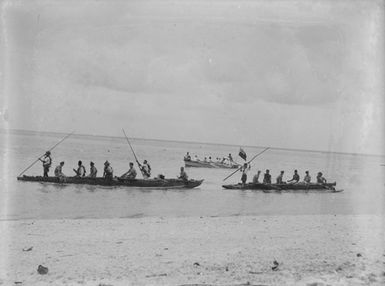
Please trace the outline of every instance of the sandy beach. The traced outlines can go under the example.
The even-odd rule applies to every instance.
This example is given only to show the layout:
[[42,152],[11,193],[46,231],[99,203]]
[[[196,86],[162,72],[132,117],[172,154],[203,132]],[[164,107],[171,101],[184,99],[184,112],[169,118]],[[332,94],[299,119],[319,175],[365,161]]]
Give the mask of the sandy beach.
[[[1,238],[2,262],[0,281],[0,285],[188,285],[385,285],[385,220],[383,216],[369,215],[306,215],[302,216],[250,216],[165,218],[161,217],[118,219],[39,220],[1,221]],[[46,275],[38,275],[37,268],[39,264],[48,267],[49,271]],[[274,260],[280,265],[274,270],[272,269]]]

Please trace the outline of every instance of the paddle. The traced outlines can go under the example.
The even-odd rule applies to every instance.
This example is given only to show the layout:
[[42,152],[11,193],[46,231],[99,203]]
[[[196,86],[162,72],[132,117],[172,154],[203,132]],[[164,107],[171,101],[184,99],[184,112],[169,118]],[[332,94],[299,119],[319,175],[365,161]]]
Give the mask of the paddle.
[[[67,138],[75,132],[74,130],[72,133],[71,131],[71,133],[67,135],[63,138],[61,140],[48,150],[49,151],[51,151],[61,143]],[[22,172],[20,173],[18,177],[22,176],[25,172],[31,168],[34,164],[40,160],[40,158],[44,156],[45,154],[45,153],[42,155],[35,161]]]
[[[247,162],[247,164],[249,164],[257,157],[269,149],[271,148],[269,147],[266,148],[262,151],[255,155],[252,159]],[[224,179],[222,180],[224,181],[235,174],[237,172],[242,169],[242,166],[240,167],[232,173],[229,175]]]
[[136,155],[132,147],[126,134],[123,128],[122,129],[122,130],[129,145],[133,154],[138,165],[139,169],[141,172],[144,177],[141,167],[141,164],[140,164]]

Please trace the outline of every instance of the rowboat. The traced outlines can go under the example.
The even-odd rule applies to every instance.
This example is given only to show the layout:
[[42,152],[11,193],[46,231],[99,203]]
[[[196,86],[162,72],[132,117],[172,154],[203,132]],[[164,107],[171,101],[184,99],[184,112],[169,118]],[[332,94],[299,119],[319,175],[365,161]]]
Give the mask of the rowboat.
[[37,182],[42,182],[58,184],[76,184],[87,185],[110,186],[139,187],[144,188],[150,188],[173,189],[180,189],[185,188],[189,189],[197,187],[202,184],[203,180],[193,180],[193,179],[186,181],[179,179],[161,179],[157,178],[151,179],[123,179],[116,177],[110,180],[101,177],[93,178],[83,177],[85,178],[75,177],[52,177],[32,176],[28,176],[24,175],[16,178],[20,181]]
[[235,169],[240,167],[240,165],[236,163],[228,164],[223,163],[219,162],[210,162],[200,161],[184,160],[185,164],[185,167],[191,167],[210,168],[218,168],[231,169]]
[[253,183],[241,184],[241,183],[229,185],[223,185],[222,187],[226,189],[250,190],[275,191],[311,191],[311,190],[315,191],[334,192],[341,192],[342,190],[335,190],[336,182],[333,183],[320,184],[316,183],[307,183],[285,184],[273,184],[257,183]]

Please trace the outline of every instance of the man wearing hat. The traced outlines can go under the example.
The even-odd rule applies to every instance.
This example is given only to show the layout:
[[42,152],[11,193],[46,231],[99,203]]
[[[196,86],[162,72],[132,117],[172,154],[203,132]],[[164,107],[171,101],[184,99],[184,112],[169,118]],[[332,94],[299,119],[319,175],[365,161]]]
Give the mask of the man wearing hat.
[[94,162],[90,162],[90,173],[88,177],[95,178],[96,178],[97,174],[97,170],[95,166],[94,167]]
[[103,177],[106,179],[112,180],[113,178],[113,170],[108,161],[107,160],[104,164],[104,172]]
[[48,176],[49,169],[52,163],[52,161],[51,156],[50,158],[51,152],[49,151],[47,151],[44,156],[43,158],[39,158],[39,159],[43,164],[43,168],[44,172],[43,176],[45,177],[49,177]]

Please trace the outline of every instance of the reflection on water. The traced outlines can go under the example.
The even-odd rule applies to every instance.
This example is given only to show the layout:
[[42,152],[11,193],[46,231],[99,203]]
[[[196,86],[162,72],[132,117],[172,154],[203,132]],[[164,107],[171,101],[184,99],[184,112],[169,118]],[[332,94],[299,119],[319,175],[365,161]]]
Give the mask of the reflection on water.
[[[313,214],[340,214],[383,213],[384,203],[384,176],[385,168],[379,165],[384,163],[384,157],[314,152],[306,152],[283,150],[269,150],[255,160],[249,175],[249,179],[259,170],[270,169],[274,180],[281,170],[285,170],[285,179],[290,179],[295,168],[303,178],[305,170],[309,170],[314,181],[317,172],[322,171],[329,181],[337,181],[337,189],[344,189],[344,193],[265,193],[258,191],[225,190],[221,186],[225,183],[237,183],[241,177],[238,173],[223,183],[223,179],[234,170],[219,169],[187,168],[189,178],[206,179],[199,188],[188,190],[162,190],[137,188],[72,185],[59,185],[44,183],[21,182],[16,180],[18,173],[35,160],[38,155],[44,153],[46,147],[51,146],[60,140],[61,135],[40,136],[20,133],[6,135],[0,133],[0,140],[10,140],[1,146],[0,154],[7,154],[8,162],[4,187],[0,193],[1,203],[7,202],[7,213],[2,213],[0,219],[47,218],[109,218],[113,217],[130,218],[149,216],[211,216],[256,215]],[[98,174],[102,174],[104,161],[109,159],[114,169],[114,175],[119,175],[127,171],[129,162],[134,160],[124,139],[118,138],[83,136],[72,136],[53,151],[53,169],[61,161],[65,161],[63,172],[70,175],[78,160],[82,160],[87,168],[90,161],[94,161],[98,170]],[[240,146],[233,146],[142,140],[132,140],[133,146],[140,160],[149,159],[154,176],[161,173],[169,177],[176,177],[183,162],[183,156],[188,151],[193,155],[219,157],[232,153],[234,158]],[[42,166],[38,163],[26,173],[30,175],[42,175]],[[250,158],[264,148],[245,148]]]

